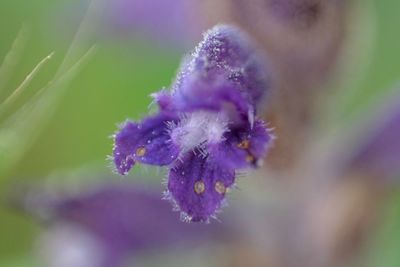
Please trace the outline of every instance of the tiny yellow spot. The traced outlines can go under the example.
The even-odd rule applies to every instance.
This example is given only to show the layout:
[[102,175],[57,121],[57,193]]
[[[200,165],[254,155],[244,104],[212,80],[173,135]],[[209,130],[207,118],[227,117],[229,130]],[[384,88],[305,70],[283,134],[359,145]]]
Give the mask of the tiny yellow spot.
[[239,143],[237,145],[238,148],[243,149],[248,149],[250,146],[250,141],[246,139],[244,140],[243,140]]
[[249,163],[250,163],[254,162],[255,158],[251,155],[247,155],[246,157],[246,161]]
[[201,181],[197,181],[194,185],[194,191],[198,194],[202,194],[205,190],[205,186],[204,182],[200,180]]
[[217,181],[215,184],[215,188],[216,192],[218,192],[220,194],[225,194],[226,190],[226,188],[224,184],[220,181]]
[[138,156],[141,157],[145,155],[146,151],[146,148],[144,147],[141,147],[137,148],[137,149],[135,153],[137,157]]

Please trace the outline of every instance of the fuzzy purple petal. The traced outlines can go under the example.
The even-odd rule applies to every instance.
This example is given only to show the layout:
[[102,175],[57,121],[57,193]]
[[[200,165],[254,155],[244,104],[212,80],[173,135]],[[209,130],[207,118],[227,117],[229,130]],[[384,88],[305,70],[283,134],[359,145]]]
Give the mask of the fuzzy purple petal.
[[146,118],[142,121],[137,123],[128,121],[121,128],[119,132],[115,135],[113,155],[116,168],[119,173],[123,175],[127,173],[136,162],[139,162],[152,165],[160,165],[158,166],[168,165],[176,159],[179,153],[179,149],[170,139],[168,128],[168,123],[176,122],[176,118],[173,114],[163,113],[159,113],[158,115]]
[[214,216],[220,207],[224,199],[227,188],[231,187],[234,182],[235,176],[235,170],[221,166],[218,163],[193,152],[189,152],[175,167],[170,170],[168,182],[168,192],[170,196],[184,216],[183,217],[184,220],[195,222],[199,221],[204,222],[208,221],[210,217]]
[[[269,88],[269,80],[263,62],[246,36],[235,28],[228,26],[221,25],[213,28],[206,33],[203,40],[196,49],[191,58],[187,59],[182,66],[177,81],[173,87],[173,92],[182,105],[202,106],[207,99],[197,97],[201,90],[204,89],[208,98],[213,98],[225,101],[231,101],[240,108],[238,111],[247,114],[248,108],[255,109]],[[228,94],[224,91],[224,96],[221,96],[220,88],[228,88],[233,91]],[[185,100],[190,96],[192,101],[186,102]],[[245,113],[241,110],[243,106],[246,108]]]
[[265,126],[264,122],[260,120],[256,120],[253,127],[247,124],[232,129],[224,135],[225,141],[218,144],[210,144],[208,150],[215,160],[228,167],[233,168],[259,167],[262,159],[266,154],[272,143],[274,137],[270,130]]
[[169,92],[164,89],[163,89],[159,91],[151,94],[151,96],[154,100],[162,111],[173,112],[177,111],[176,110],[176,105],[174,102],[174,100]]
[[236,113],[243,114],[247,116],[249,111],[252,107],[245,95],[240,92],[240,87],[232,81],[221,79],[210,81],[199,80],[195,77],[188,78],[181,86],[180,93],[175,95],[175,100],[178,105],[178,109],[182,111],[189,112],[195,111],[200,109],[211,110],[218,112],[219,111],[227,108],[227,104],[231,104]]

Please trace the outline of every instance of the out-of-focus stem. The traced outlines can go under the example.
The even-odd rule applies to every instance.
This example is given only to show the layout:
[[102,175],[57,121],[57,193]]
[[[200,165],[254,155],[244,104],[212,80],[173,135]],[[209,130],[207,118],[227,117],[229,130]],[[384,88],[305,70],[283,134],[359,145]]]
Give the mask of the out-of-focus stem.
[[0,92],[3,90],[9,79],[11,74],[16,66],[21,56],[21,55],[26,43],[28,34],[27,26],[23,25],[19,31],[9,51],[6,55],[1,65],[0,66]]
[[0,115],[10,106],[27,87],[31,81],[34,77],[48,60],[50,60],[54,53],[54,51],[40,61],[34,68],[26,77],[20,85],[13,91],[11,95],[10,95],[5,99],[3,103],[0,103]]

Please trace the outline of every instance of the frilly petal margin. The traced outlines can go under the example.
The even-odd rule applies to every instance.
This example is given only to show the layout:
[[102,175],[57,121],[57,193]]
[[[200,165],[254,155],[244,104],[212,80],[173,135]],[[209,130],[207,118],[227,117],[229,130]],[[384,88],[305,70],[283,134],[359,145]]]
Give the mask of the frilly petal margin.
[[154,116],[146,118],[140,122],[133,122],[129,121],[123,124],[119,132],[116,133],[114,137],[114,143],[113,156],[116,169],[121,175],[125,175],[131,169],[135,162],[139,162],[152,165],[157,165],[161,166],[170,164],[172,162],[178,157],[179,151],[179,147],[171,142],[168,130],[168,124],[176,121],[177,117],[173,114],[162,112]]
[[181,212],[182,220],[190,222],[207,222],[210,218],[214,216],[220,207],[225,197],[226,190],[233,185],[235,178],[235,173],[234,169],[226,168],[213,161],[209,157],[205,157],[192,151],[186,154],[185,156],[175,167],[170,170],[168,182],[168,196],[177,206]]
[[272,144],[275,137],[272,132],[272,130],[267,128],[265,124],[262,120],[256,120],[253,126],[247,125],[243,127],[238,127],[232,129],[224,135],[225,141],[218,144],[210,144],[208,150],[211,155],[213,155],[214,160],[227,167],[236,169],[252,167],[260,167],[262,159],[268,151]]

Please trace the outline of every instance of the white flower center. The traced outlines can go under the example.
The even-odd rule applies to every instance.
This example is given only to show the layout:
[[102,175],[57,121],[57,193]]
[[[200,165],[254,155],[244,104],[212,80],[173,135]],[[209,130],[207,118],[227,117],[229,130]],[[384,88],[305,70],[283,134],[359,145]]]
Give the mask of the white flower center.
[[223,140],[223,135],[227,130],[228,120],[227,115],[221,112],[219,113],[212,112],[200,111],[199,112],[189,113],[184,115],[180,120],[179,124],[174,127],[171,132],[171,137],[174,143],[178,144],[184,152],[191,150],[196,147],[200,145],[204,145],[208,143],[217,143]]

